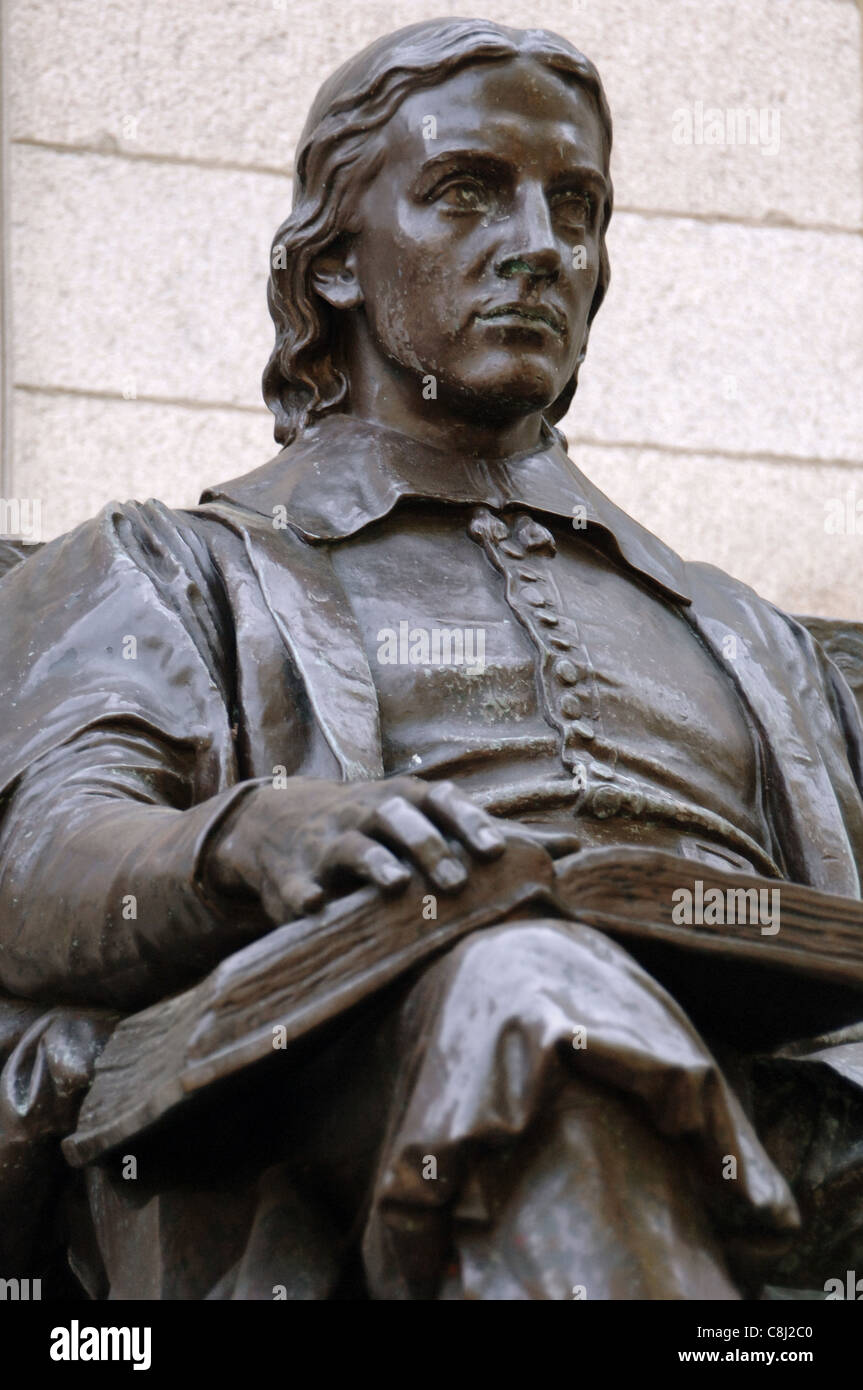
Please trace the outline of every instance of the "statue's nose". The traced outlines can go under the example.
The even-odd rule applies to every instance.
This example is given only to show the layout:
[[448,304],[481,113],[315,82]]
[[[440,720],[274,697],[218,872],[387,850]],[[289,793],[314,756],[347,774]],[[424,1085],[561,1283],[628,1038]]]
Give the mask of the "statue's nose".
[[522,253],[505,257],[496,267],[498,274],[503,278],[512,278],[521,275],[531,279],[543,279],[553,283],[558,279],[560,267],[560,258],[556,250],[549,249],[541,252]]
[[517,275],[553,281],[559,277],[561,260],[552,226],[550,210],[543,189],[524,191],[509,222],[510,250],[497,262],[496,271],[503,278],[511,278]]

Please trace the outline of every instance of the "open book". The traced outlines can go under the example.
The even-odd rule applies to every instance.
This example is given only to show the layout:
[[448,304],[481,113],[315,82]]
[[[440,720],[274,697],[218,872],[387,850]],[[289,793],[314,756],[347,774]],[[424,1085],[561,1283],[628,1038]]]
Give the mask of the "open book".
[[863,902],[788,883],[723,870],[663,852],[634,849],[590,849],[553,862],[544,849],[527,838],[511,841],[505,861],[473,866],[469,881],[457,894],[431,898],[427,882],[417,875],[401,895],[386,901],[370,886],[334,901],[319,913],[278,928],[228,957],[197,986],[121,1021],[102,1054],[75,1131],[62,1145],[69,1163],[80,1167],[146,1130],[202,1091],[273,1055],[274,1047],[289,1044],[341,1015],[469,933],[519,914],[576,919],[617,939],[673,990],[681,969],[697,963],[708,992],[717,990],[722,966],[736,966],[739,981],[769,977],[772,994],[782,1002],[786,982],[801,981],[805,999],[851,998],[851,1017],[863,1017]]

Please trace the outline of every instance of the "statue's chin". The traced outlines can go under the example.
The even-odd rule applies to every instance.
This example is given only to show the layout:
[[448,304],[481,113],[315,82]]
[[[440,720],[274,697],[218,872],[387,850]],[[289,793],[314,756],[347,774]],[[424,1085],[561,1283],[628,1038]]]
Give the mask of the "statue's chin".
[[469,360],[459,364],[459,370],[438,377],[438,400],[446,400],[452,409],[469,415],[471,419],[494,423],[497,419],[502,423],[546,410],[552,406],[571,379],[576,364],[558,360],[556,355],[549,361],[549,354],[532,351],[526,346],[517,351],[486,352],[481,361]]
[[533,389],[529,390],[519,383],[496,383],[483,387],[463,386],[447,392],[447,402],[454,411],[475,422],[483,422],[493,426],[496,422],[502,425],[517,419],[548,409],[560,394],[552,389],[539,389],[538,384],[533,382]]

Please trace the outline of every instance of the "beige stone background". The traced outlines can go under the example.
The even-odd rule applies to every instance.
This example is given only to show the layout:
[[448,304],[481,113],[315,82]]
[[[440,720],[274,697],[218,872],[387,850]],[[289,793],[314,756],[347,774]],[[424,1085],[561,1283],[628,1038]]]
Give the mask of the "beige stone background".
[[[861,123],[861,11],[852,0],[483,0],[479,13],[517,27],[544,25],[568,36],[595,61],[604,79],[615,122],[612,288],[595,325],[575,407],[564,424],[574,459],[607,493],[687,556],[718,563],[792,611],[863,617],[863,127]],[[193,504],[205,484],[255,468],[276,451],[258,383],[272,341],[264,289],[270,237],[289,206],[292,152],[311,96],[330,69],[379,33],[431,15],[471,13],[464,0],[354,0],[5,0],[3,131],[7,471],[1,496],[40,500],[46,537],[73,526],[113,498],[158,496],[175,505]],[[676,111],[702,107],[779,112],[780,146],[680,144],[673,139]]]

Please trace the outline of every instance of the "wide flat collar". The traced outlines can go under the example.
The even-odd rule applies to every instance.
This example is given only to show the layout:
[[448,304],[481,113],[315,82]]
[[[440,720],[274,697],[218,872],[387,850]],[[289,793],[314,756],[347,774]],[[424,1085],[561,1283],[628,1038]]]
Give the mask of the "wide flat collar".
[[403,434],[348,415],[326,415],[272,460],[240,478],[204,490],[200,503],[227,502],[268,517],[281,516],[309,542],[338,542],[388,515],[402,500],[427,500],[450,504],[486,505],[496,510],[519,507],[572,521],[574,517],[605,533],[603,543],[629,566],[680,602],[691,603],[683,562],[675,552],[621,510],[585,477],[569,458],[558,436],[550,431],[537,451],[490,462],[473,456],[451,456]]

